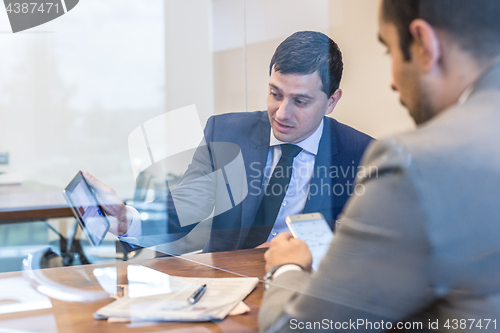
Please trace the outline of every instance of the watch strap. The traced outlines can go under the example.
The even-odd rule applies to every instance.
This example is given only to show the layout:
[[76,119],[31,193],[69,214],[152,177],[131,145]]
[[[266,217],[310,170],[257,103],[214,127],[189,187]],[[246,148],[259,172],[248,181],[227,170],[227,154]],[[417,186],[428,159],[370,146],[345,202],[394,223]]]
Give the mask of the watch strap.
[[287,264],[282,264],[274,266],[270,269],[269,269],[264,277],[265,286],[264,286],[266,291],[269,287],[269,284],[272,280],[274,275],[281,267],[289,265],[294,265],[298,267],[302,270],[304,271],[304,268],[300,265],[293,263],[285,263]]

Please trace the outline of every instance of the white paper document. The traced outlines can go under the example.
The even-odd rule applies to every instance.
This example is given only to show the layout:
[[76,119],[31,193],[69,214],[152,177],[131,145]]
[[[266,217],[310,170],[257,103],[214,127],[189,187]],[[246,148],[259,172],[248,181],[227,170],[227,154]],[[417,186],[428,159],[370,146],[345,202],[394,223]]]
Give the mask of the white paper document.
[[[163,292],[159,294],[135,297],[133,293],[129,293],[125,296],[100,309],[94,314],[94,318],[102,318],[117,317],[159,321],[203,321],[224,319],[234,307],[240,303],[255,287],[258,282],[258,278],[190,278],[164,275],[168,276],[167,288],[163,287]],[[187,299],[203,284],[207,285],[206,292],[197,303],[190,305]]]

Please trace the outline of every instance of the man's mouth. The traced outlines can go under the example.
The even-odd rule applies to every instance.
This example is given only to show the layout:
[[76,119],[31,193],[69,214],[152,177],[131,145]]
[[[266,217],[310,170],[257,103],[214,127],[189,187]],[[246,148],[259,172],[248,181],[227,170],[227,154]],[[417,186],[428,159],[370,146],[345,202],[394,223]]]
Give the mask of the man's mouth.
[[290,129],[294,128],[294,127],[290,125],[284,124],[276,120],[274,120],[280,130],[282,129],[287,130],[285,129]]

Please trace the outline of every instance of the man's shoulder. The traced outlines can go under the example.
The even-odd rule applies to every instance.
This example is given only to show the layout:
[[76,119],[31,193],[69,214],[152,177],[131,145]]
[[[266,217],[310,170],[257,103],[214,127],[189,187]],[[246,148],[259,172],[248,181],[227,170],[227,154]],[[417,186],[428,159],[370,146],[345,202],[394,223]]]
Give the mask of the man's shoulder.
[[[470,106],[464,105],[454,107],[436,116],[426,123],[421,125],[415,129],[383,138],[371,145],[365,156],[365,160],[382,168],[397,169],[406,173],[417,174],[421,177],[437,180],[443,179],[445,175],[456,174],[457,178],[461,173],[470,174],[471,170],[476,170],[479,165],[491,164],[500,165],[500,154],[496,154],[494,146],[487,144],[495,141],[498,130],[486,125],[500,123],[500,116],[490,112],[483,115],[476,109],[472,113]],[[463,158],[466,153],[469,158]]]
[[339,148],[345,153],[363,152],[372,140],[374,140],[372,137],[352,127],[342,123],[333,118],[325,117],[325,125],[329,130],[331,136],[330,141],[336,141]]
[[260,138],[268,138],[270,130],[270,125],[266,111],[256,111],[254,112],[237,112],[211,116],[207,122],[205,130],[206,138],[216,141],[239,141],[253,138],[260,142]]
[[248,125],[247,121],[256,122],[268,119],[267,118],[267,111],[254,111],[252,112],[234,112],[211,116],[210,119],[215,123],[231,124],[240,125],[238,124],[244,125]]
[[498,130],[495,126],[489,124],[498,124],[500,117],[497,113],[480,107],[477,103],[468,103],[464,105],[455,106],[439,114],[427,122],[413,130],[394,135],[395,139],[400,142],[411,155],[413,159],[422,160],[432,159],[433,160],[446,160],[453,156],[458,156],[462,157],[465,151],[471,154],[482,154],[484,150],[477,151],[477,147],[483,146],[487,142],[496,141]]
[[338,135],[351,137],[354,138],[364,141],[370,141],[374,139],[370,136],[348,125],[342,123],[333,118],[329,117],[325,117],[326,120],[325,125],[330,127],[334,129],[334,130]]

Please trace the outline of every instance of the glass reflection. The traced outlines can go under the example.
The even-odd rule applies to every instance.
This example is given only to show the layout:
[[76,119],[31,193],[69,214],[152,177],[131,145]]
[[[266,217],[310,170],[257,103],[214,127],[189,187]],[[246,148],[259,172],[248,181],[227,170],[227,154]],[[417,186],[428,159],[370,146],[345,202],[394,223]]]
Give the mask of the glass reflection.
[[[130,265],[127,267],[128,285],[128,296],[132,298],[144,297],[148,296],[166,294],[179,291],[186,287],[185,281],[161,272],[139,265]],[[188,286],[193,285],[189,283]]]
[[41,264],[44,259],[44,255],[48,252],[51,252],[50,248],[47,248],[28,255],[26,259],[23,260],[23,275],[31,284],[35,290],[44,295],[59,300],[71,302],[91,302],[108,297],[110,295],[106,292],[96,292],[70,287],[56,282],[46,277],[41,269]]
[[116,267],[105,267],[103,268],[97,268],[93,270],[93,273],[99,283],[103,289],[111,295],[117,295],[117,271]]
[[32,332],[36,331],[38,333],[58,333],[56,318],[52,315],[42,315],[40,316],[24,317],[16,319],[12,319],[0,321],[0,332],[5,333],[11,333]]
[[[127,268],[128,285],[118,286],[124,288],[124,296],[117,301],[97,311],[95,315],[99,318],[104,317],[123,317],[141,319],[153,319],[164,320],[168,317],[169,311],[175,311],[190,307],[188,299],[200,286],[199,284],[190,282],[183,278],[168,275],[147,267],[136,265],[129,265]],[[102,276],[106,273],[106,269],[94,273]],[[112,276],[113,272],[107,269],[108,276]]]
[[48,297],[46,297],[38,293],[30,287],[29,283],[21,277],[16,277],[12,278],[0,279],[0,314],[4,314],[27,311],[52,308],[52,305]]
[[[173,321],[196,321],[219,320],[224,318],[255,288],[258,278],[191,278],[172,276],[140,265],[129,265],[127,269],[128,285],[119,286],[124,288],[124,296],[100,309],[93,316],[98,319],[111,318],[126,318],[148,320]],[[96,273],[104,276],[105,271]],[[109,277],[114,273],[109,270]]]

